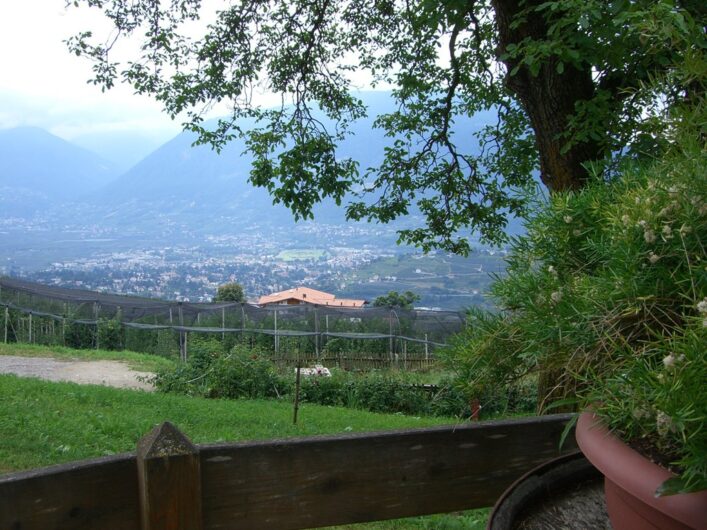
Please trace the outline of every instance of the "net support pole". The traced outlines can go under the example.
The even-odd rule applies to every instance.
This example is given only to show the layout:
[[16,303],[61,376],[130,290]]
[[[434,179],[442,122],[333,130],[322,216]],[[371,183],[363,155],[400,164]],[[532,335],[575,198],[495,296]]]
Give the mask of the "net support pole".
[[242,315],[241,324],[241,343],[245,343],[245,337],[246,321],[245,316],[244,305],[241,301],[241,317]]
[[277,309],[275,309],[274,314],[274,333],[275,331],[274,340],[275,353],[278,354],[279,352],[279,346],[278,325],[278,313]]
[[325,330],[327,335],[326,338],[326,342],[328,342],[329,324],[329,314],[325,315]]
[[96,332],[95,349],[98,350],[100,345],[100,341],[99,334],[100,334],[99,325],[98,315],[99,311],[98,306],[98,302],[94,302],[94,319],[96,323]]
[[318,360],[320,356],[320,336],[318,316],[318,313],[315,307],[314,312],[315,342],[315,355]]
[[403,351],[403,355],[404,369],[407,370],[407,340],[403,339],[402,341]]
[[429,361],[429,352],[428,335],[429,334],[425,333],[425,346],[424,344],[425,350],[425,360],[428,361]]
[[7,344],[8,340],[8,334],[9,312],[9,308],[5,305],[4,312],[4,343]]
[[[184,362],[186,362],[186,340],[185,333],[182,329],[179,332],[179,337],[180,359]],[[181,300],[178,304],[178,315],[179,323],[180,327],[183,327],[184,323],[182,303]]]
[[223,306],[221,309],[221,317],[222,337],[222,342],[225,342],[225,309]]
[[29,343],[32,344],[33,342],[33,315],[31,311],[29,313],[29,332],[28,330],[29,336]]
[[394,360],[393,353],[393,312],[392,309],[389,315],[389,354],[391,362]]

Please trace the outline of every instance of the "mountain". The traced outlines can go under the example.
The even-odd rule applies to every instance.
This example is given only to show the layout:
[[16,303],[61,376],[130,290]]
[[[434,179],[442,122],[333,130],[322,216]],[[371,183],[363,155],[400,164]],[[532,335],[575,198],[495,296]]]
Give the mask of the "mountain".
[[106,160],[110,161],[121,174],[127,171],[133,166],[164,144],[172,135],[165,136],[127,130],[125,131],[113,131],[93,132],[72,138],[71,143],[95,153]]
[[78,199],[104,186],[119,174],[113,164],[103,159],[94,153],[70,143],[42,129],[31,127],[21,127],[10,129],[0,130],[0,206],[4,214],[23,215],[63,201]]
[[[92,200],[103,208],[107,219],[118,220],[132,219],[147,222],[161,217],[185,222],[189,219],[208,225],[219,217],[226,217],[232,222],[288,225],[292,223],[292,215],[284,206],[272,204],[272,199],[265,189],[254,187],[247,182],[253,158],[246,153],[243,140],[234,140],[218,154],[205,146],[192,146],[196,138],[193,133],[183,132],[155,151],[96,194]],[[374,118],[379,114],[394,111],[395,104],[389,92],[370,92],[359,94],[369,109],[369,116],[352,125],[351,134],[339,145],[338,156],[356,159],[363,171],[382,162],[385,147],[391,145],[393,140],[385,137],[383,131],[373,128]],[[458,118],[454,126],[463,150],[475,150],[474,138],[469,134],[495,119],[495,114],[490,112],[473,117]],[[315,221],[329,223],[344,222],[344,209],[330,201],[325,201],[315,209]]]

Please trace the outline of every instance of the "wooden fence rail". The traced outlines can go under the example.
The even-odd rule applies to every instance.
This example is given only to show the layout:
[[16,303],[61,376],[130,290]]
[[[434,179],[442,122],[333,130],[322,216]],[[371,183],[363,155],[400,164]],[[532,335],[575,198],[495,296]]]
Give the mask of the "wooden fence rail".
[[[0,529],[26,530],[53,529],[151,530],[184,529],[302,529],[446,512],[490,506],[507,486],[529,469],[560,454],[559,439],[571,415],[557,415],[414,430],[268,441],[194,446],[170,423],[159,426],[139,442],[137,454],[120,455],[0,476]],[[573,436],[568,436],[562,453],[576,448]]]

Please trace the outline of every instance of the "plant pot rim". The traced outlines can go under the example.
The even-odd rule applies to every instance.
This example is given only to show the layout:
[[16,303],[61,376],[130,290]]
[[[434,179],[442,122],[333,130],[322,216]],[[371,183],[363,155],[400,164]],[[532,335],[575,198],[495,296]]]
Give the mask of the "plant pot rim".
[[590,462],[610,480],[646,504],[655,506],[671,517],[692,528],[705,528],[707,524],[707,491],[656,497],[655,492],[662,483],[675,475],[669,471],[655,464],[631,448],[610,432],[601,419],[591,410],[580,415],[576,428],[576,437],[578,445]]
[[502,530],[508,528],[514,528],[518,516],[529,507],[542,500],[546,495],[556,495],[560,492],[570,487],[576,487],[578,483],[594,480],[601,480],[601,474],[578,449],[545,462],[532,469],[513,482],[496,501],[487,523],[486,530]]

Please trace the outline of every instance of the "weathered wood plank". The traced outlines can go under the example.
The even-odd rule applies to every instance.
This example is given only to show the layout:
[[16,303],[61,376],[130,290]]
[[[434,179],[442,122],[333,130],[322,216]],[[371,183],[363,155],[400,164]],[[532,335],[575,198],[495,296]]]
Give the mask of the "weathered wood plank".
[[[204,529],[295,529],[378,520],[490,506],[511,482],[531,468],[559,454],[558,442],[569,414],[415,430],[261,442],[199,446],[201,480],[192,478],[199,473],[175,474],[172,462],[157,474],[149,470],[150,487],[154,495],[186,477],[191,486],[200,487]],[[132,530],[140,528],[138,469],[135,455],[122,455],[0,476],[0,530],[73,529]],[[563,453],[577,447],[569,435]]]
[[137,464],[139,483],[141,526],[142,530],[202,530],[201,485],[199,451],[188,439],[169,422],[165,422],[155,428],[139,441],[137,449]]
[[[378,520],[490,506],[509,484],[531,468],[559,454],[558,441],[569,415],[557,415],[523,420],[505,421],[398,432],[392,432],[324,438],[201,447],[203,487],[204,527],[209,530],[223,528],[285,530]],[[569,436],[563,452],[576,448],[574,440]]]
[[71,529],[135,530],[139,528],[138,493],[137,470],[134,455],[118,455],[0,476],[0,529],[24,530]]

